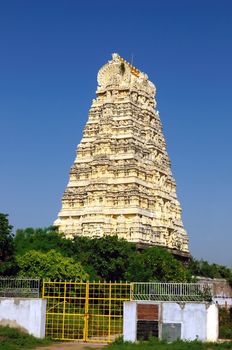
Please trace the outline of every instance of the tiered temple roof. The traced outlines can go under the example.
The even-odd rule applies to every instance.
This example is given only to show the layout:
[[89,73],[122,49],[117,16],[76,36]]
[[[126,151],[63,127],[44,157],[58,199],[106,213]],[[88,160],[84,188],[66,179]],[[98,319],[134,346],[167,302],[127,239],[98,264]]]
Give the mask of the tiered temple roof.
[[82,139],[77,149],[76,158],[70,172],[70,178],[62,200],[62,208],[57,219],[54,224],[68,237],[79,235],[91,237],[101,237],[105,235],[116,235],[141,246],[154,245],[163,246],[180,255],[189,255],[187,234],[183,227],[181,216],[181,208],[176,195],[176,184],[171,172],[169,157],[166,150],[166,146],[155,98],[156,88],[146,75],[130,64],[117,54],[113,54],[112,59],[98,71],[96,98],[92,103]]

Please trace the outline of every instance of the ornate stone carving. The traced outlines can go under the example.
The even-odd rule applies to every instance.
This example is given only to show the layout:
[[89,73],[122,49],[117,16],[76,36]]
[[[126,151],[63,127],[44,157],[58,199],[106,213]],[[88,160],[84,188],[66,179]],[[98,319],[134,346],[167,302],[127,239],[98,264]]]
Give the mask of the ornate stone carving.
[[148,76],[127,62],[117,54],[113,54],[112,59],[99,70],[98,77],[97,97],[93,101],[86,126],[83,133],[83,137],[77,149],[77,154],[74,164],[71,169],[69,182],[63,197],[62,208],[55,223],[66,236],[85,235],[91,237],[99,237],[106,234],[115,234],[133,242],[151,245],[161,245],[188,254],[188,237],[183,227],[181,219],[181,208],[176,196],[175,183],[171,173],[170,164],[158,111],[155,109],[156,105],[155,97],[156,89],[153,83],[149,81]]

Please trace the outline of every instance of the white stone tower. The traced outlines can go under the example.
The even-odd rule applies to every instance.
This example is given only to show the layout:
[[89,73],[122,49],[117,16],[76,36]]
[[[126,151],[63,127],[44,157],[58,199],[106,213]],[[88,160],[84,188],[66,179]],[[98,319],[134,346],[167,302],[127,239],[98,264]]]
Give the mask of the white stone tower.
[[100,237],[104,235],[115,235],[140,245],[158,245],[168,248],[178,255],[189,256],[188,238],[181,219],[181,208],[177,199],[175,181],[172,175],[159,115],[156,109],[155,93],[157,88],[148,80],[148,76],[127,62],[117,54],[113,54],[112,59],[99,70],[96,97],[91,106],[87,123],[84,130],[82,139],[77,149],[77,155],[70,172],[70,178],[62,200],[62,208],[54,225],[69,238],[78,235],[93,237]]

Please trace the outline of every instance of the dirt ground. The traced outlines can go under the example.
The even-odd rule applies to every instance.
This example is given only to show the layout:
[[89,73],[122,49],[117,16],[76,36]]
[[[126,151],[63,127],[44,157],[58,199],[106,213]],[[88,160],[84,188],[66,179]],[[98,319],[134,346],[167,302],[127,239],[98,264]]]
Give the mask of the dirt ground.
[[84,350],[101,349],[107,345],[106,343],[93,343],[75,342],[66,342],[62,343],[53,343],[53,344],[41,347],[37,347],[36,350]]

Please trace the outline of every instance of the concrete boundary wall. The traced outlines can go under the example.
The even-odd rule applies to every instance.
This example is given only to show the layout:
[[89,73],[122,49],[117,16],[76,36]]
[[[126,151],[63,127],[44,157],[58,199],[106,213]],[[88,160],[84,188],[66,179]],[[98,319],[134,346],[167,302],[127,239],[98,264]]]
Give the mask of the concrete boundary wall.
[[[156,304],[159,309],[157,320],[159,329],[158,333],[159,338],[162,339],[162,335],[166,330],[171,335],[172,331],[175,327],[180,332],[175,336],[181,339],[190,341],[193,340],[210,341],[214,342],[218,340],[219,325],[218,318],[218,306],[213,303],[187,303],[163,302],[141,301],[125,301],[124,304],[123,327],[123,337],[125,341],[130,341],[134,342],[137,341],[138,331],[138,321],[139,317],[137,304],[145,304],[150,306]],[[148,318],[144,318],[145,322],[149,322]]]
[[46,307],[46,299],[28,298],[0,298],[0,326],[8,326],[20,329],[38,338],[44,338],[45,336]]

